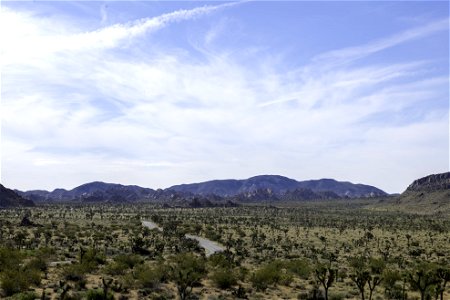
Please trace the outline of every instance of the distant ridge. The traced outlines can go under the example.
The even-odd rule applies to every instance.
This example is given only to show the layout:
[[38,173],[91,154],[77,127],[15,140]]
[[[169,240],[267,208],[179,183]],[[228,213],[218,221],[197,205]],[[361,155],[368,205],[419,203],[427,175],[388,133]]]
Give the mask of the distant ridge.
[[134,185],[125,185],[95,181],[81,185],[71,190],[57,189],[51,192],[40,190],[29,191],[25,192],[17,191],[23,197],[37,202],[44,201],[67,201],[96,202],[135,202],[135,201],[184,203],[188,201],[197,203],[228,203],[228,201],[250,202],[286,200],[290,201],[336,199],[345,197],[349,198],[364,197],[374,197],[387,195],[384,191],[372,186],[347,182],[341,182],[331,179],[299,181],[278,175],[261,175],[241,180],[234,179],[226,180],[215,180],[199,183],[177,185],[164,189],[155,190]]
[[299,181],[278,175],[262,175],[240,180],[231,179],[229,180],[216,180],[199,183],[176,185],[167,189],[171,190],[202,195],[213,194],[221,196],[235,196],[242,193],[250,193],[262,189],[270,190],[273,194],[280,195],[299,189],[309,189],[315,192],[332,192],[341,197],[348,197],[352,198],[361,197],[368,197],[385,196],[388,194],[373,186],[361,184],[355,184],[348,182],[342,182],[331,179],[324,179],[303,181]]
[[134,185],[125,185],[95,181],[96,182],[87,183],[79,186],[71,190],[57,189],[51,192],[42,190],[35,190],[24,192],[16,191],[22,196],[28,199],[39,202],[42,201],[69,201],[76,200],[86,202],[96,202],[100,201],[115,202],[127,202],[150,198],[155,192],[154,190],[148,188],[144,188]]

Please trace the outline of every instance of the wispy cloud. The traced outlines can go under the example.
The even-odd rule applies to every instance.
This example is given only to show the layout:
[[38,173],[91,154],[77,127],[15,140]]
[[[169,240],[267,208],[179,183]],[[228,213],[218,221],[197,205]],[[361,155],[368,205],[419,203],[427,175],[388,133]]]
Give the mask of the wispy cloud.
[[410,29],[379,40],[372,41],[366,44],[335,50],[321,54],[314,58],[315,62],[335,65],[354,61],[363,58],[367,56],[401,44],[406,42],[411,41],[425,37],[437,32],[449,30],[449,19],[447,18],[427,23],[427,24]]
[[[192,9],[184,9],[164,14],[151,18],[146,18],[125,24],[117,24],[109,26],[93,31],[77,33],[68,33],[70,32],[57,33],[50,23],[40,21],[43,26],[44,31],[39,32],[25,21],[36,21],[32,16],[15,12],[7,8],[3,8],[1,12],[1,22],[3,42],[3,65],[7,65],[11,63],[19,63],[28,57],[35,59],[39,57],[51,55],[51,53],[68,51],[72,52],[77,51],[92,51],[117,47],[121,43],[148,33],[154,32],[174,23],[197,18],[228,7],[239,4],[235,2],[216,5],[212,5],[199,7]],[[106,10],[102,7],[102,23],[105,16],[106,18]]]
[[106,24],[106,23],[108,19],[108,14],[107,10],[108,6],[106,4],[102,4],[104,5],[101,5],[100,9],[101,23],[102,25]]
[[[98,180],[162,187],[176,183],[217,178],[245,177],[263,173],[278,173],[300,179],[326,177],[371,183],[391,191],[397,191],[411,179],[429,169],[439,170],[448,165],[445,152],[448,147],[448,106],[448,75],[432,73],[433,60],[414,59],[388,64],[350,64],[356,59],[445,30],[442,20],[355,47],[327,51],[305,65],[294,68],[288,63],[257,50],[253,55],[256,62],[244,63],[245,47],[231,55],[226,50],[200,53],[171,48],[148,47],[143,51],[129,47],[133,54],[125,57],[121,55],[129,40],[138,41],[149,34],[176,22],[192,20],[236,4],[232,3],[177,11],[124,24],[117,24],[89,32],[72,32],[71,24],[9,9],[2,11],[2,21],[17,32],[8,37],[4,59],[2,83],[2,121],[3,125],[2,158],[2,180],[17,188],[37,188],[72,187],[77,183]],[[220,23],[202,36],[206,48],[223,34]],[[388,181],[398,171],[406,182]],[[424,161],[423,157],[433,157],[425,163],[413,165],[410,161]],[[402,117],[405,111],[416,117]],[[433,101],[440,105],[428,105]]]

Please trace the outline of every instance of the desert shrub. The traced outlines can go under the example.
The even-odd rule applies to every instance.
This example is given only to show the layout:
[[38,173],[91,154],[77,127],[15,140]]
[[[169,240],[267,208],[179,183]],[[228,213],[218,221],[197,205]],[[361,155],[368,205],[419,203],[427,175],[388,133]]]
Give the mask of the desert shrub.
[[0,270],[12,269],[17,268],[20,263],[21,263],[22,257],[21,253],[17,250],[8,248],[0,248]]
[[270,285],[275,284],[279,282],[281,278],[281,271],[278,264],[276,263],[271,263],[259,269],[254,272],[251,278],[251,282],[254,287],[258,290],[264,290]]
[[231,263],[229,259],[221,252],[219,252],[211,255],[208,259],[208,263],[213,267],[217,267],[224,268],[231,267]]
[[222,289],[227,289],[236,284],[237,280],[232,269],[222,268],[220,268],[215,271],[211,277],[212,280],[216,286]]
[[295,260],[290,260],[285,262],[285,266],[287,270],[298,276],[303,279],[308,279],[311,272],[311,267],[309,263],[306,259],[293,259]]
[[86,266],[82,264],[74,264],[72,265],[66,266],[63,270],[63,277],[67,280],[71,281],[75,281],[75,282],[84,280],[85,276],[87,272]]
[[280,277],[279,283],[283,285],[287,286],[291,284],[293,280],[293,276],[292,273],[285,272],[281,274]]
[[142,268],[136,272],[136,279],[138,280],[139,284],[142,288],[152,288],[156,287],[157,284],[160,283],[160,279],[159,274],[157,274],[153,268],[148,267],[148,268],[144,267]]
[[204,277],[206,273],[206,269],[205,262],[204,258],[195,256],[191,253],[183,253],[174,257],[171,262],[171,266],[170,279],[175,283],[177,287],[178,293],[181,299],[186,299],[192,293],[192,289],[195,285],[199,284],[200,280]]
[[27,290],[30,284],[26,277],[24,273],[19,270],[15,269],[8,269],[3,272],[0,277],[1,283],[1,287],[6,295],[6,296],[10,296],[17,293]]
[[140,256],[139,255],[131,254],[123,254],[115,257],[114,261],[118,263],[119,264],[125,265],[126,267],[131,269],[132,268],[136,265],[142,262],[142,260]]
[[35,293],[33,292],[25,292],[23,293],[15,294],[12,298],[12,299],[17,300],[34,300],[40,297]]
[[346,295],[342,293],[330,293],[329,298],[329,300],[342,300],[346,298]]
[[41,280],[41,273],[39,270],[33,269],[26,269],[26,268],[21,271],[21,272],[25,279],[28,284],[29,285],[33,285],[37,286],[40,284]]
[[123,275],[128,268],[129,267],[125,264],[120,262],[112,262],[107,265],[104,270],[106,274],[111,275]]
[[82,264],[84,267],[86,272],[91,272],[96,269],[98,265],[100,265],[105,264],[106,260],[104,256],[93,249],[89,249],[84,255],[83,257]]
[[47,263],[43,258],[39,257],[36,257],[32,259],[26,264],[26,269],[31,269],[38,270],[44,272],[47,270]]
[[169,267],[162,262],[160,262],[153,266],[145,265],[141,265],[135,268],[135,276],[138,281],[140,287],[145,288],[152,288],[156,287],[159,283],[168,281],[170,271]]
[[89,300],[114,300],[114,296],[110,293],[108,293],[105,297],[104,291],[100,289],[92,289],[94,290],[89,290],[86,295],[86,299]]

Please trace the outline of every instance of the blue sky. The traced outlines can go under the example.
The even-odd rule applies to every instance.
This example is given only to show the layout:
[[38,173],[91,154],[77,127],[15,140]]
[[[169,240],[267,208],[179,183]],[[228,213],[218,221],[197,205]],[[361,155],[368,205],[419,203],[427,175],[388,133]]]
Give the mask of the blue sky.
[[82,183],[97,180],[157,188],[212,179],[243,178],[261,174],[279,174],[299,180],[329,178],[374,185],[388,192],[402,192],[413,179],[430,174],[449,171],[449,2],[383,2],[372,1],[294,2],[113,2],[34,2],[3,2],[0,19],[2,60],[1,79],[1,180],[4,185],[24,190],[37,189],[72,188]]

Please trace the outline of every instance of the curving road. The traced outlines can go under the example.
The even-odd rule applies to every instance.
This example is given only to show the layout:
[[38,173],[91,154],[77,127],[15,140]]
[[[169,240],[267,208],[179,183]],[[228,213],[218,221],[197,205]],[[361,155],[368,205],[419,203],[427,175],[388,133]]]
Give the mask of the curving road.
[[[205,249],[205,253],[207,257],[217,252],[220,252],[225,250],[225,248],[221,245],[216,242],[209,240],[205,238],[193,235],[187,234],[186,233],[186,238],[193,239],[197,240],[199,243],[201,247]],[[160,227],[155,223],[151,221],[142,221],[142,225],[150,229],[157,229],[161,231],[164,230]]]

